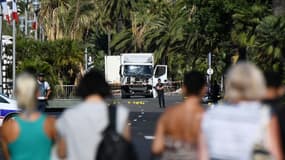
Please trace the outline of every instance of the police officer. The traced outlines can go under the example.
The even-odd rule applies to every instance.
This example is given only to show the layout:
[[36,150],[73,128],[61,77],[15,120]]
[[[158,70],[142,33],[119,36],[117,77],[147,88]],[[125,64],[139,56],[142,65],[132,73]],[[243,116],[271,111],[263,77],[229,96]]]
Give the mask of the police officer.
[[155,87],[158,94],[159,104],[160,108],[165,108],[165,104],[164,91],[164,86],[162,82],[161,84],[161,79],[158,79],[158,83],[156,85],[156,87]]
[[38,76],[38,86],[39,90],[38,97],[38,107],[39,111],[44,112],[45,109],[48,104],[47,99],[48,101],[51,91],[51,90],[50,86],[48,82],[44,80],[44,73],[39,73]]

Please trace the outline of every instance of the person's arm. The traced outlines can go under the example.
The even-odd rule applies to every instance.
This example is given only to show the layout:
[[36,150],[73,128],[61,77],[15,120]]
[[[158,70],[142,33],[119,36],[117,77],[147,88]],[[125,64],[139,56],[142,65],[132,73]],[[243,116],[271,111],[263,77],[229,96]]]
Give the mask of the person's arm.
[[269,149],[275,160],[283,160],[284,157],[283,156],[281,149],[281,143],[280,131],[277,117],[274,114],[270,120],[267,131],[267,135],[266,140],[269,146]]
[[48,91],[47,89],[47,94],[45,98],[46,99],[48,100],[51,93],[51,89],[49,89]]
[[131,137],[130,126],[129,127],[128,123],[126,123],[125,126],[123,134],[123,136],[126,140],[131,141]]
[[5,160],[9,160],[10,158],[10,156],[8,148],[8,136],[10,133],[12,125],[12,121],[10,120],[8,120],[8,121],[4,123],[1,129],[1,140],[2,150],[4,157]]
[[55,118],[50,116],[48,116],[45,123],[45,130],[50,139],[54,140],[52,141],[54,142],[56,141],[56,137],[57,135],[55,125]]
[[57,134],[56,142],[57,148],[57,153],[59,158],[64,159],[66,158],[66,152],[67,154],[66,149],[66,144],[64,138],[59,135],[61,134]]
[[10,158],[9,152],[8,149],[8,145],[7,141],[3,138],[2,137],[1,142],[3,155],[5,160],[9,160]]
[[65,131],[66,122],[64,116],[65,118],[65,114],[64,112],[58,120],[57,119],[56,126],[57,131],[56,138],[57,154],[59,158],[64,159],[67,157],[67,149],[65,137],[66,134]]
[[164,148],[164,130],[163,121],[163,117],[161,117],[157,124],[155,134],[155,138],[152,145],[152,153],[155,155],[159,155],[163,152]]
[[201,132],[199,136],[198,147],[198,154],[199,160],[209,160],[208,152],[205,138],[204,134]]
[[160,90],[163,90],[164,89],[164,85],[163,83],[160,87]]
[[156,88],[155,86],[156,90],[160,90],[160,88],[158,84],[156,84]]
[[51,88],[48,82],[44,82],[46,83],[46,89],[47,91],[45,99],[48,100],[50,95],[52,91],[51,92]]
[[203,128],[207,126],[204,125],[206,124],[205,121],[205,112],[203,112],[199,117],[199,127],[198,144],[198,159],[201,160],[209,160],[209,155],[207,145],[207,143],[204,132],[203,133]]

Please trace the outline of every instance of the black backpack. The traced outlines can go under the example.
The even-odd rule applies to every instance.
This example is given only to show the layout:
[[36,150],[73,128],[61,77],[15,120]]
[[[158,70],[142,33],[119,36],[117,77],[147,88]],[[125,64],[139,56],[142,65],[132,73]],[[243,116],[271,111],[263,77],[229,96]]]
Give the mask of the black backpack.
[[97,155],[95,160],[137,160],[136,153],[135,153],[133,145],[118,133],[117,134],[116,127],[116,114],[117,108],[115,105],[111,105],[108,107],[109,119],[109,124],[102,134],[103,134],[103,138],[99,145],[97,152]]

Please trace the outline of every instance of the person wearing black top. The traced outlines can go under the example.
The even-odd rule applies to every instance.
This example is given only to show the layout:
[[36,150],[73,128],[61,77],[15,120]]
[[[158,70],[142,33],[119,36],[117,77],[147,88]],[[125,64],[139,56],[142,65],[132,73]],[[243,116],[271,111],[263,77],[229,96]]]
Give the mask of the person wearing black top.
[[266,71],[265,73],[266,83],[267,89],[266,96],[263,102],[268,105],[270,106],[271,111],[273,119],[277,119],[277,131],[274,133],[278,133],[279,136],[280,134],[280,140],[278,140],[281,144],[281,151],[284,158],[285,156],[285,107],[282,103],[282,96],[284,96],[285,89],[283,85],[282,84],[282,78],[281,74],[273,71]]
[[161,79],[158,79],[158,83],[156,85],[156,89],[158,94],[159,104],[160,108],[165,108],[165,104],[164,91],[164,87],[162,82],[161,84]]

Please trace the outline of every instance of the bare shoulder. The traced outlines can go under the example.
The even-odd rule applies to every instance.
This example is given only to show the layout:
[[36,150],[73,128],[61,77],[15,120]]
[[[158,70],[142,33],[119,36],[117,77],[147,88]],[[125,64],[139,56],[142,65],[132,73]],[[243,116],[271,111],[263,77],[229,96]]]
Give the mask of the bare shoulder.
[[46,119],[46,123],[51,124],[49,125],[54,125],[56,121],[56,118],[53,116],[47,116]]
[[17,127],[17,122],[16,121],[12,119],[9,119],[3,123],[2,128],[2,132],[9,131],[11,131],[16,125]]
[[17,136],[19,129],[19,127],[16,121],[12,119],[8,119],[10,120],[5,121],[2,126],[1,131],[2,136],[1,134],[1,136],[7,141],[11,141],[11,139],[13,139]]

